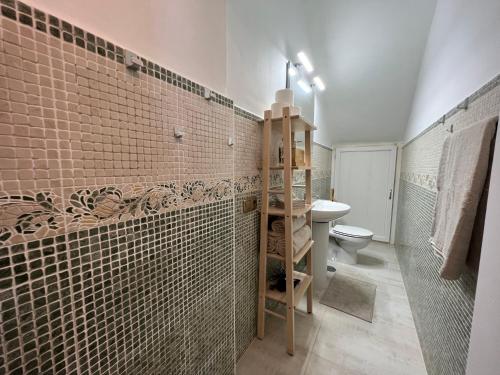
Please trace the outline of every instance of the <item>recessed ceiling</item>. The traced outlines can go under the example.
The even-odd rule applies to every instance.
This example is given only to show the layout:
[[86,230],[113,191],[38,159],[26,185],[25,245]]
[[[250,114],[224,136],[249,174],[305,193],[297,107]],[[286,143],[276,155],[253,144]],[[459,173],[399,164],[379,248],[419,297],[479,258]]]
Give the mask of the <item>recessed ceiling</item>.
[[405,127],[407,123],[424,50],[434,11],[436,0],[355,0],[316,0],[303,3],[309,43],[306,52],[314,64],[315,74],[319,74],[325,83],[327,89],[318,95],[322,122],[329,139],[334,143],[401,141],[403,137]]

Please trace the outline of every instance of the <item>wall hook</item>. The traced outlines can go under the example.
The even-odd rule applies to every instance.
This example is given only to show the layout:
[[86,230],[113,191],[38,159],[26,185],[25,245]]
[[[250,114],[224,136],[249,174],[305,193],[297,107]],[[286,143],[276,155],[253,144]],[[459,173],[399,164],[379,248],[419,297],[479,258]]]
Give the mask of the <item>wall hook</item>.
[[181,129],[177,128],[176,128],[174,130],[174,135],[176,139],[179,139],[183,138],[184,134],[184,133]]
[[212,94],[211,90],[205,87],[204,88],[203,93],[204,91],[204,97],[207,101],[211,101],[212,99],[212,95],[210,94]]
[[467,110],[469,105],[469,97],[467,97],[462,103],[457,106],[458,110],[459,109]]
[[454,125],[452,123],[448,129],[446,129],[447,132],[452,133],[453,133],[454,129]]
[[446,120],[446,115],[444,115],[438,120],[438,124],[444,124]]

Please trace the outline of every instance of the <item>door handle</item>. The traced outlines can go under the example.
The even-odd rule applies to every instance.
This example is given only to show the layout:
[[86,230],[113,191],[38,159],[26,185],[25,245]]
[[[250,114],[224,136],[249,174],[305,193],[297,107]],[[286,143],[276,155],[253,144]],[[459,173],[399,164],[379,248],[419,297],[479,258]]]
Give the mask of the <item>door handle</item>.
[[390,189],[389,195],[388,199],[391,200],[392,198],[392,189]]

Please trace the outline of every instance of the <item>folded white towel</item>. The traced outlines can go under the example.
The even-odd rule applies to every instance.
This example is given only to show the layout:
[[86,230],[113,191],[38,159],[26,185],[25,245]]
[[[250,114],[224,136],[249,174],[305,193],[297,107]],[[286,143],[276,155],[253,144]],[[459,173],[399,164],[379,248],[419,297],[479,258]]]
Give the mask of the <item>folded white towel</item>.
[[293,245],[294,253],[302,249],[311,238],[312,234],[311,228],[307,225],[304,225],[304,226],[293,234]]
[[445,140],[441,157],[437,182],[438,190],[432,234],[430,241],[437,255],[443,258],[443,262],[440,272],[442,278],[449,279],[457,279],[465,266],[477,208],[483,189],[488,169],[490,147],[495,131],[498,117],[481,121],[465,129],[455,132]]

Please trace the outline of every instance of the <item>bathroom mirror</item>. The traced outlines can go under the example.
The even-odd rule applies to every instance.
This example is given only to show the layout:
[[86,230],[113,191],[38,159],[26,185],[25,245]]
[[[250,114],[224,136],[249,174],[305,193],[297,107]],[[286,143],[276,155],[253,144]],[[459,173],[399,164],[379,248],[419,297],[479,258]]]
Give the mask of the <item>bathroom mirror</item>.
[[305,81],[309,86],[309,80],[300,66],[295,68],[296,73],[294,76],[290,75],[288,67],[293,64],[288,61],[286,70],[287,80],[288,87],[292,89],[294,93],[294,104],[301,108],[301,114],[308,122],[314,123],[314,105],[315,95],[313,90],[307,93],[299,86],[298,82],[301,80]]
[[[300,87],[299,82],[300,80],[305,81],[309,87],[310,82],[303,69],[300,65],[295,67],[290,60],[286,65],[286,76],[287,88],[291,88],[294,93],[294,105],[301,108],[301,116],[305,118],[309,123],[314,123],[314,106],[315,94],[313,89],[306,93],[303,88]],[[297,147],[303,148],[304,135],[303,133],[299,133],[294,137],[297,142]],[[294,67],[295,75],[288,74],[290,66]]]

